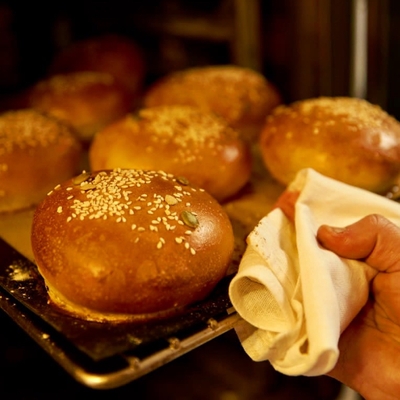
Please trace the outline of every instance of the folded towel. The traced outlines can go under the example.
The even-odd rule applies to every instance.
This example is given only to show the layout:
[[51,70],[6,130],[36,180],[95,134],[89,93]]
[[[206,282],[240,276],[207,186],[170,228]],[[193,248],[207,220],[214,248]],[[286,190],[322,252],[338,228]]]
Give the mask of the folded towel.
[[247,238],[247,247],[240,264],[238,272],[231,282],[229,289],[229,295],[234,307],[243,320],[235,329],[246,353],[255,361],[269,360],[275,369],[287,375],[300,375],[313,376],[325,374],[335,366],[339,355],[338,344],[340,335],[364,305],[368,297],[367,265],[363,262],[341,258],[320,246],[316,239],[317,229],[323,224],[341,227],[347,226],[372,213],[381,214],[396,224],[400,225],[400,204],[381,196],[328,178],[311,169],[301,170],[287,190],[301,193],[295,204],[294,223],[287,218],[280,209],[275,209],[262,219]]

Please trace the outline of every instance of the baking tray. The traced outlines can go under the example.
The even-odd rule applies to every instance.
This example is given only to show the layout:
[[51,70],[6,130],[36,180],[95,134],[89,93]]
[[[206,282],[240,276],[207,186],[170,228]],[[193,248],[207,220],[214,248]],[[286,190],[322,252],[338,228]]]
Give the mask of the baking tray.
[[44,283],[35,265],[30,245],[30,233],[33,210],[1,216],[0,221],[0,307],[58,363],[77,381],[91,388],[104,389],[116,388],[132,381],[150,372],[234,328],[242,320],[233,309],[228,296],[228,286],[236,271],[245,248],[245,238],[255,225],[271,208],[276,199],[283,190],[259,165],[253,172],[252,179],[239,196],[224,205],[233,225],[236,241],[235,252],[232,263],[227,275],[206,299],[187,308],[183,313],[160,321],[119,323],[102,323],[86,321],[72,317],[59,311],[48,303],[48,298]]
[[118,324],[90,322],[71,317],[58,311],[48,303],[44,284],[34,264],[0,238],[0,307],[69,373],[78,381],[89,387],[106,389],[121,386],[147,373],[231,329],[240,318],[232,309],[227,294],[227,287],[231,277],[224,278],[207,299],[188,308],[181,315],[163,320],[145,323],[122,323]]

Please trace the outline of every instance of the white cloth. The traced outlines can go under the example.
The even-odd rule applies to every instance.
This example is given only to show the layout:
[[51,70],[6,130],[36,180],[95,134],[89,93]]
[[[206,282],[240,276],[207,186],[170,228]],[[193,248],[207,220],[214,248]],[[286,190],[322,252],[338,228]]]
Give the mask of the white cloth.
[[339,354],[338,341],[341,333],[364,305],[368,296],[368,286],[365,262],[340,258],[317,244],[316,233],[321,224],[343,227],[350,224],[369,214],[379,213],[400,226],[400,204],[386,198],[323,176],[311,169],[301,170],[287,189],[294,191],[300,191],[300,195],[295,205],[295,219],[294,224],[288,220],[280,209],[275,209],[262,219],[247,238],[247,247],[238,270],[229,287],[229,295],[234,307],[243,320],[235,329],[246,353],[255,361],[269,360],[275,369],[287,375],[301,375],[312,376],[325,374],[334,367]]

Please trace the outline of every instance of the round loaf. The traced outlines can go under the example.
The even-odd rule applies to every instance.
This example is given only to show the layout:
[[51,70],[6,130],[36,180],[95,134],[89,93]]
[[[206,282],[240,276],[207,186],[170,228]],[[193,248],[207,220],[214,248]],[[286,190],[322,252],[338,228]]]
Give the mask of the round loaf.
[[143,102],[146,107],[175,104],[197,106],[206,111],[214,112],[222,117],[247,140],[251,142],[258,137],[266,117],[281,101],[281,97],[276,87],[272,84],[261,74],[251,69],[232,65],[220,65],[218,66],[211,66],[192,68],[181,71],[174,72],[156,81],[145,93]]
[[16,111],[9,111],[0,115],[0,212],[11,212],[31,207],[39,203],[53,186],[61,180],[65,180],[76,174],[80,166],[81,146],[70,129],[58,120],[41,114],[35,110],[25,109]]
[[299,170],[306,168],[312,168],[320,173],[348,184],[379,193],[384,193],[393,186],[400,171],[400,123],[379,107],[361,99],[345,97],[322,97],[299,101],[287,106],[280,106],[268,117],[260,138],[260,148],[266,167],[277,180],[285,185],[291,182]]
[[184,176],[198,186],[206,190],[218,200],[222,201],[238,192],[248,182],[251,172],[251,156],[247,145],[239,137],[236,131],[229,127],[223,119],[194,107],[173,105],[140,109],[136,115],[130,114],[118,121],[108,126],[97,134],[92,143],[89,152],[89,161],[92,170],[120,168],[131,168],[157,170],[161,169],[178,176]]
[[121,117],[131,110],[132,104],[130,95],[116,80],[112,75],[100,72],[76,72],[56,75],[44,79],[33,86],[29,94],[29,106],[53,116],[71,125],[82,142],[90,142],[95,133],[113,121]]
[[32,229],[32,247],[35,261],[48,289],[49,296],[54,305],[74,316],[88,320],[105,321],[120,321],[161,318],[180,312],[187,306],[205,298],[225,275],[232,257],[234,238],[230,221],[220,205],[206,192],[192,185],[183,178],[176,178],[164,172],[116,169],[82,174],[56,187],[37,208],[34,215]]
[[141,91],[145,74],[145,63],[142,51],[134,40],[128,37],[116,34],[104,34],[104,35],[92,37],[75,42],[64,48],[54,56],[49,71],[49,75],[55,75],[73,72],[88,71],[94,71],[108,73],[112,75],[126,88],[135,96]]

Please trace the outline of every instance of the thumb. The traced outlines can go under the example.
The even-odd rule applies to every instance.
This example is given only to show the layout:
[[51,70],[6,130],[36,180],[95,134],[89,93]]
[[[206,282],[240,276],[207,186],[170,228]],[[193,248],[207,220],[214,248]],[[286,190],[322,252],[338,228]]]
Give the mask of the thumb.
[[371,214],[349,226],[342,228],[331,227],[326,225],[322,225],[317,232],[317,238],[321,245],[330,250],[343,257],[355,259],[362,259],[369,265],[378,271],[383,272],[391,272],[400,271],[400,257],[399,253],[400,243],[400,228],[382,216],[375,214]]

